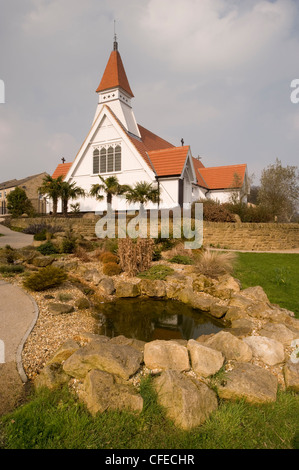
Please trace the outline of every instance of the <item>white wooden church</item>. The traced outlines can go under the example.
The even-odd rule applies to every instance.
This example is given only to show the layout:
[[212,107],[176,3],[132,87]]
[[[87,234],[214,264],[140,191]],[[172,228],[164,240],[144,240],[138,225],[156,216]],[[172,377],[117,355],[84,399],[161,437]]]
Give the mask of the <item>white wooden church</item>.
[[[53,178],[63,175],[65,181],[74,182],[88,193],[93,184],[101,183],[99,175],[105,178],[112,175],[117,176],[119,183],[132,185],[143,180],[159,186],[160,194],[160,208],[171,208],[184,205],[203,198],[217,199],[221,202],[228,201],[233,192],[239,200],[246,200],[248,189],[247,164],[206,168],[201,161],[193,157],[190,146],[184,145],[177,147],[138,124],[135,118],[132,105],[133,95],[118,48],[118,44],[115,38],[112,51],[100,83],[96,91],[98,95],[98,103],[91,128],[73,162],[59,164],[53,174]],[[98,202],[94,197],[86,196],[75,201],[80,203],[80,211],[85,212],[106,211],[106,198]],[[113,210],[131,209],[135,206],[128,206],[124,196],[114,196],[112,203]],[[146,208],[157,208],[157,205],[149,204]]]

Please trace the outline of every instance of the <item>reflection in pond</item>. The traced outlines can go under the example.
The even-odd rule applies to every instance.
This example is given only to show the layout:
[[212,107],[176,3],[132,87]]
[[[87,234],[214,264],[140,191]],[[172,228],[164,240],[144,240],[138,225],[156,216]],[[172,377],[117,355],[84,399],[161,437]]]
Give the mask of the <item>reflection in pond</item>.
[[225,327],[220,321],[210,317],[204,313],[180,302],[172,300],[134,299],[120,299],[114,302],[100,304],[95,313],[95,317],[99,319],[99,324],[96,333],[112,337],[120,335],[145,341],[147,342],[156,339],[195,339],[199,336],[218,332]]

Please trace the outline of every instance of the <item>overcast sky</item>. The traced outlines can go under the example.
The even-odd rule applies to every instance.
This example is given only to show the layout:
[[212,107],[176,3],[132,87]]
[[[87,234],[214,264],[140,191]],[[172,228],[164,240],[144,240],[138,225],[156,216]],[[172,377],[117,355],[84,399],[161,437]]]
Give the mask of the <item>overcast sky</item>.
[[177,146],[181,145],[181,137],[190,146],[194,157],[200,155],[205,166],[212,166],[247,163],[249,174],[255,174],[254,184],[258,184],[261,170],[279,158],[285,165],[299,165],[299,105],[291,102],[291,81],[299,76],[299,0],[50,0],[0,0],[0,78],[5,82],[5,104],[0,104],[0,182],[15,178],[20,178],[46,171],[51,175],[63,156],[68,162],[74,159],[91,126],[97,103],[96,91],[113,46],[113,25],[115,20],[120,52],[134,96],[133,108],[137,122]]

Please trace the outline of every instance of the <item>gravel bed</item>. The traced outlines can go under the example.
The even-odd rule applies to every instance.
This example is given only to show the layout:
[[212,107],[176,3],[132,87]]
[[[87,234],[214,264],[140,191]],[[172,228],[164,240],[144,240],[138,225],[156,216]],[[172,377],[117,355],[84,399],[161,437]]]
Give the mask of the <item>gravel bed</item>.
[[[33,380],[41,370],[45,364],[55,353],[62,343],[69,339],[73,339],[83,332],[88,332],[93,333],[98,323],[92,315],[91,309],[78,310],[75,306],[76,302],[84,296],[80,289],[74,286],[70,282],[66,282],[62,286],[41,292],[34,292],[30,291],[29,293],[36,302],[39,309],[39,314],[38,319],[23,348],[22,357],[23,368],[29,380]],[[51,312],[49,305],[51,302],[66,303],[75,307],[75,311],[67,314],[56,314]],[[22,278],[6,278],[5,280],[11,283],[22,287]],[[67,300],[59,300],[62,298],[67,298]]]

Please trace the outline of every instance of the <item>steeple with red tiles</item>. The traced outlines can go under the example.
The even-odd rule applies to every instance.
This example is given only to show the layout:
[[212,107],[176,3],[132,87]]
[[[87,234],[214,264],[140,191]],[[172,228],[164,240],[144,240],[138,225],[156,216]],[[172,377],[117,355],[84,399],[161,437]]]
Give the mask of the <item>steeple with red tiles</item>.
[[99,97],[99,101],[95,117],[95,120],[103,105],[108,104],[109,106],[127,130],[134,135],[140,138],[140,134],[132,108],[131,101],[134,96],[130,86],[120,54],[118,50],[118,43],[115,35],[114,39],[113,48],[101,80],[99,85],[96,91]]

